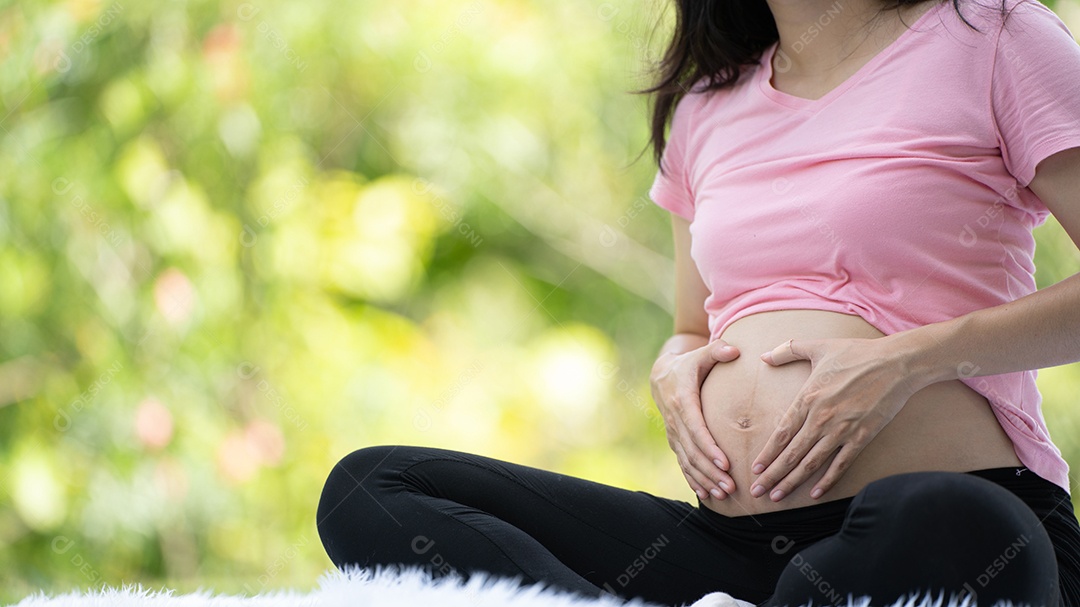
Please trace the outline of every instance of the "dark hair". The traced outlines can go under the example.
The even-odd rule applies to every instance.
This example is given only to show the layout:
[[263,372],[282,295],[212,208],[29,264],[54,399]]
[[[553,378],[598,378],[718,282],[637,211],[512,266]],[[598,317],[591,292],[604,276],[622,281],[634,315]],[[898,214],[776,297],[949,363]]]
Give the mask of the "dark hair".
[[[661,161],[665,143],[665,129],[678,101],[698,81],[705,79],[704,90],[714,90],[733,85],[738,79],[744,66],[754,65],[759,62],[763,51],[779,39],[775,21],[765,0],[675,0],[676,22],[672,39],[658,64],[654,67],[655,83],[649,88],[632,92],[639,94],[652,94],[650,141],[655,161],[662,171]],[[924,2],[951,2],[965,24],[980,32],[960,14],[959,0],[883,0],[877,14]],[[1005,13],[1004,0],[1000,12]]]

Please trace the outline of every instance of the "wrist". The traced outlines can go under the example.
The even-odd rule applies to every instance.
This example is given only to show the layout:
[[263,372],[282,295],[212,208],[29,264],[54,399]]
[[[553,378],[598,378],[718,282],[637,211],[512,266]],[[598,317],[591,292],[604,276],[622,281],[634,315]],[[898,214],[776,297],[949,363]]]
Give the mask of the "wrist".
[[917,390],[934,383],[960,378],[963,363],[955,361],[950,348],[954,340],[953,336],[959,331],[959,318],[945,322],[931,324],[892,334],[884,338],[887,342],[909,381]]

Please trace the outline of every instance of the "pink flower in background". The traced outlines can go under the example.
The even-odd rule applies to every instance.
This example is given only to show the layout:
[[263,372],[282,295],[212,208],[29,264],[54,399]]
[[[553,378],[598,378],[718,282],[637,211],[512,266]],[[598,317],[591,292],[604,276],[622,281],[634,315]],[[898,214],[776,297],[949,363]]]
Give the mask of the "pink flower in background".
[[173,422],[171,413],[161,402],[153,398],[146,398],[138,405],[135,414],[135,433],[138,440],[146,449],[158,450],[168,445],[173,435]]
[[203,44],[203,51],[206,61],[218,61],[227,60],[239,50],[240,42],[239,33],[236,28],[229,24],[220,24],[211,29],[204,39]]
[[190,317],[196,302],[196,294],[192,283],[184,273],[175,268],[169,268],[159,275],[154,284],[153,293],[155,304],[158,310],[170,324],[179,324],[185,321]]
[[245,428],[245,435],[247,439],[259,455],[260,461],[264,466],[274,466],[281,462],[284,451],[284,438],[278,426],[264,419],[255,419]]
[[203,56],[210,71],[214,92],[220,101],[229,101],[244,97],[247,91],[248,79],[241,53],[241,40],[240,33],[236,27],[230,24],[221,24],[211,29],[204,39],[202,47]]
[[255,419],[242,429],[231,431],[218,447],[217,460],[219,469],[224,476],[231,481],[241,483],[251,479],[261,466],[275,466],[281,462],[284,452],[284,438],[280,429],[276,424],[264,419]]
[[229,433],[220,444],[217,451],[217,462],[219,470],[225,478],[235,483],[242,483],[251,479],[260,468],[260,456],[256,448],[247,438],[243,431],[235,430]]

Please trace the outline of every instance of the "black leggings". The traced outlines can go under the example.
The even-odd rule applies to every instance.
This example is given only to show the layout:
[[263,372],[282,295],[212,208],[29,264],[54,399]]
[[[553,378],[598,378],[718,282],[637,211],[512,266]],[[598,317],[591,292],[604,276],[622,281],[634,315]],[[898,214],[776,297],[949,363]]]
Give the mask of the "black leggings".
[[1067,492],[1024,468],[1001,468],[969,472],[919,472],[894,475],[870,483],[854,496],[790,510],[734,517],[723,516],[705,507],[472,454],[426,447],[380,446],[361,449],[343,458],[328,476],[318,508],[317,527],[329,557],[337,567],[389,565],[422,566],[436,576],[481,571],[596,597],[605,593],[670,605],[688,604],[716,590],[762,606],[847,604],[848,596],[872,595],[874,605],[885,605],[920,591],[951,597],[972,594],[985,607],[1002,598],[1037,606],[1080,606],[1080,529]]

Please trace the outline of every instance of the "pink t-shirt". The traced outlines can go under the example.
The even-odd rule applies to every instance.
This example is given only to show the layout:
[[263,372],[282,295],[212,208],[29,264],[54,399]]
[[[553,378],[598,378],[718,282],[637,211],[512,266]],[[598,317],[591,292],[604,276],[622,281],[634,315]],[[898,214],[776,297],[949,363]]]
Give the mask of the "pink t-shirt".
[[[1005,0],[1011,13],[1003,29],[993,1],[987,6],[961,0],[962,15],[982,33],[965,26],[948,1],[935,6],[851,77],[818,101],[783,94],[771,86],[773,46],[765,50],[758,65],[747,67],[734,87],[710,93],[696,85],[677,104],[663,161],[669,175],[658,174],[649,195],[656,204],[691,221],[691,255],[711,293],[705,301],[712,341],[720,337],[730,323],[752,313],[783,309],[817,309],[857,315],[887,335],[1014,300],[1035,291],[1032,231],[1050,212],[1028,186],[1038,162],[1055,152],[1080,145],[1080,47],[1057,15],[1035,0]],[[1068,467],[1046,429],[1034,370],[985,377],[969,365],[960,380],[987,398],[1025,467],[1069,491]]]

